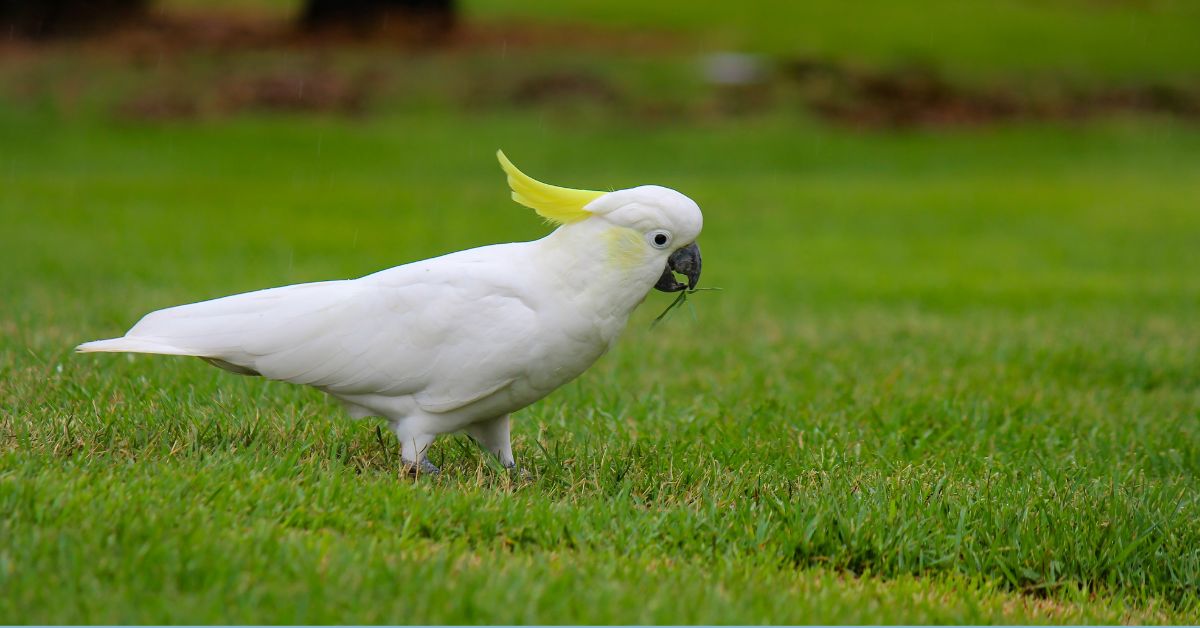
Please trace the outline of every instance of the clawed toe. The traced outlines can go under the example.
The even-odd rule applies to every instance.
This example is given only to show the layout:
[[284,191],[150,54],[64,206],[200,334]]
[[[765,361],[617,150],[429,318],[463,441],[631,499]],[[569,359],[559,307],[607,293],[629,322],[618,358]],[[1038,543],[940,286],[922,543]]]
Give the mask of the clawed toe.
[[522,480],[527,480],[532,479],[533,475],[527,468],[517,466],[514,461],[504,465],[506,471],[511,474]]
[[404,461],[403,466],[402,473],[415,477],[425,475],[435,476],[440,474],[440,468],[434,465],[426,458],[423,458],[419,463],[415,463],[408,461]]

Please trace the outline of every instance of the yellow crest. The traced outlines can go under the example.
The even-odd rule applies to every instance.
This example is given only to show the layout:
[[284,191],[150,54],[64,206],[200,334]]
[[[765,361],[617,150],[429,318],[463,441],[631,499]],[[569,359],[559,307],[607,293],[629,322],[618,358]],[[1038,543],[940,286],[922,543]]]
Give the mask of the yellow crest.
[[567,224],[583,220],[592,215],[583,208],[589,203],[604,194],[604,192],[572,189],[542,183],[521,172],[505,155],[502,150],[497,150],[497,157],[507,176],[507,180],[512,192],[512,200],[535,210],[544,219],[557,224]]

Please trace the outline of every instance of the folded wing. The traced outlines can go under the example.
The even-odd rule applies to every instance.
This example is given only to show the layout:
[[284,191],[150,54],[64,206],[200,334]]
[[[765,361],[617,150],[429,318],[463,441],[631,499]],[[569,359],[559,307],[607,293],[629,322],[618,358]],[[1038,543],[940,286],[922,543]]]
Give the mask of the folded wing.
[[335,394],[413,395],[430,411],[444,412],[466,404],[510,384],[530,362],[521,355],[532,352],[537,323],[536,314],[519,296],[499,285],[481,286],[475,281],[444,280],[391,285],[362,280],[334,281],[295,285],[247,293],[156,311],[144,317],[124,337],[80,345],[79,352],[110,351],[196,356],[228,370],[317,387]]

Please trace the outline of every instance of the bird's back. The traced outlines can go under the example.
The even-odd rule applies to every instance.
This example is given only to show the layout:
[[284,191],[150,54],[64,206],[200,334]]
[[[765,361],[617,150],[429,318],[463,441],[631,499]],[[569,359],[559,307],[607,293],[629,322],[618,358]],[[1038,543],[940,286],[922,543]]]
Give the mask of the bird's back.
[[579,373],[604,351],[594,341],[562,326],[562,308],[530,278],[528,242],[482,247],[384,270],[359,279],[300,284],[235,295],[156,311],[145,316],[124,337],[80,345],[79,351],[124,351],[201,357],[228,370],[314,386],[343,398],[409,397],[426,412],[451,412],[502,391],[515,404],[530,403]]

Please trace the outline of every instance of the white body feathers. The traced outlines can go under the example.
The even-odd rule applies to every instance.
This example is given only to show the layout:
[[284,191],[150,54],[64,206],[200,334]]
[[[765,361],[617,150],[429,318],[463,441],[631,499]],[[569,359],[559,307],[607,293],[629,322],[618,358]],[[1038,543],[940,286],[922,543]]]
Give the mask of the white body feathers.
[[[405,460],[418,463],[435,435],[465,429],[507,465],[513,463],[508,441],[508,414],[533,403],[582,373],[613,344],[634,308],[643,300],[665,267],[665,258],[653,250],[630,252],[633,228],[598,217],[566,225],[537,241],[486,246],[400,266],[353,280],[318,282],[263,290],[165,309],[148,314],[122,337],[79,345],[79,352],[136,352],[200,357],[230,371],[312,386],[340,399],[354,416],[386,416],[400,439]],[[678,203],[687,198],[664,188],[643,187],[638,197],[661,196]]]

